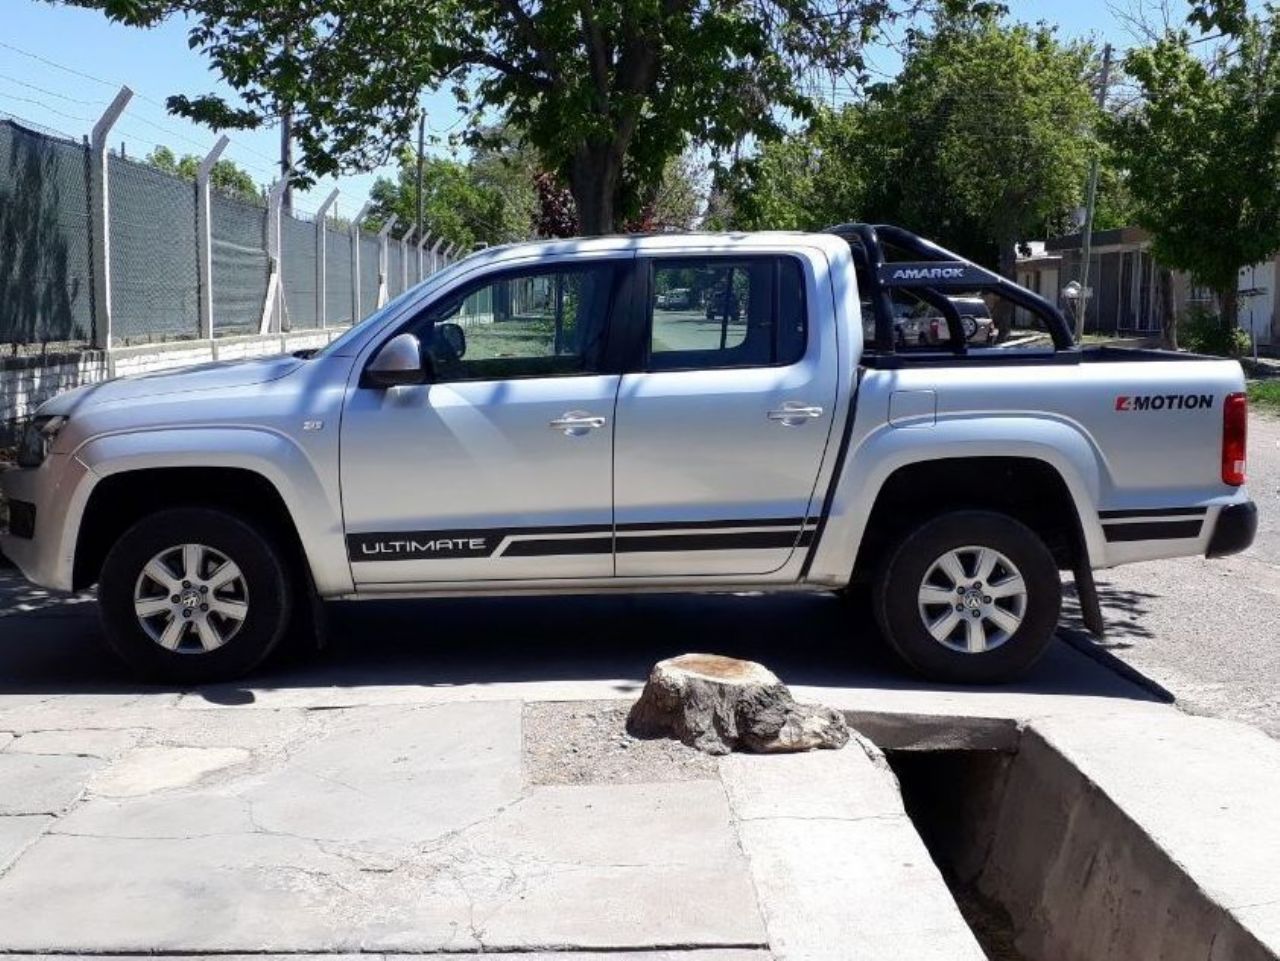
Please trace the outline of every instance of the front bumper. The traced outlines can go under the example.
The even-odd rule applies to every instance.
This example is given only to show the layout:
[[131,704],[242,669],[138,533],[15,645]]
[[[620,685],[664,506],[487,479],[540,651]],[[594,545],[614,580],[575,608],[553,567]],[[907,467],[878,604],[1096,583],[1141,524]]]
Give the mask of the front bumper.
[[1256,504],[1250,500],[1245,502],[1227,505],[1220,510],[1206,551],[1206,557],[1213,558],[1226,556],[1244,551],[1254,542],[1258,525],[1258,517]]
[[[19,568],[26,579],[37,585],[54,590],[72,591],[75,544],[80,518],[95,478],[78,458],[65,455],[51,455],[39,468],[11,469],[0,474],[0,488],[9,502],[25,505],[18,510],[27,517],[11,517],[9,529],[0,531],[0,551]],[[28,521],[32,522],[31,528],[23,527]]]

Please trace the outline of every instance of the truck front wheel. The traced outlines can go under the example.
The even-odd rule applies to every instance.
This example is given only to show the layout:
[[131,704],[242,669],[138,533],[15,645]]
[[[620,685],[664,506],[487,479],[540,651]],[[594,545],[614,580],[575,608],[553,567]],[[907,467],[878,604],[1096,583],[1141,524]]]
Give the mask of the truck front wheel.
[[99,599],[108,646],[138,673],[151,680],[182,684],[222,681],[241,676],[259,665],[279,642],[288,623],[292,600],[290,584],[277,548],[253,526],[237,516],[214,508],[165,509],[142,519],[125,532],[106,555],[99,582]]
[[1043,656],[1058,621],[1061,602],[1061,583],[1054,558],[1041,539],[1030,529],[1010,516],[988,511],[968,510],[944,514],[927,522],[906,537],[889,553],[876,578],[873,602],[877,621],[892,649],[915,670],[930,680],[969,683],[996,683],[1012,680]]

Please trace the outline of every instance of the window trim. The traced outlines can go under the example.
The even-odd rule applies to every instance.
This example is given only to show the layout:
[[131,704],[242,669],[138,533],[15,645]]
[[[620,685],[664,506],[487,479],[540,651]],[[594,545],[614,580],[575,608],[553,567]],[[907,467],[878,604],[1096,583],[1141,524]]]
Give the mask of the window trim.
[[[809,308],[810,294],[805,259],[793,253],[778,251],[725,250],[721,251],[682,251],[642,253],[635,265],[640,278],[635,312],[642,335],[636,372],[653,374],[701,372],[723,370],[756,370],[792,367],[804,362],[810,353],[811,320]],[[656,304],[656,272],[663,262],[707,262],[728,261],[730,266],[765,260],[772,262],[774,268],[771,289],[772,324],[775,350],[780,332],[781,292],[780,274],[782,261],[790,261],[799,270],[802,316],[804,325],[803,348],[794,360],[773,363],[705,364],[653,369],[652,364],[653,326]],[[693,353],[693,351],[669,351],[668,354]]]
[[389,340],[404,332],[417,333],[414,328],[422,324],[427,316],[445,302],[457,299],[463,302],[477,291],[491,285],[524,277],[583,272],[590,270],[608,269],[614,273],[609,310],[603,319],[595,369],[557,373],[516,374],[502,377],[439,377],[432,375],[423,385],[467,383],[498,383],[506,381],[592,377],[618,373],[617,343],[616,330],[630,309],[629,278],[631,274],[633,258],[629,253],[624,256],[605,256],[579,260],[567,259],[502,268],[484,272],[449,289],[422,306],[410,316],[389,329],[369,352],[363,366],[359,383],[364,386],[366,370]]

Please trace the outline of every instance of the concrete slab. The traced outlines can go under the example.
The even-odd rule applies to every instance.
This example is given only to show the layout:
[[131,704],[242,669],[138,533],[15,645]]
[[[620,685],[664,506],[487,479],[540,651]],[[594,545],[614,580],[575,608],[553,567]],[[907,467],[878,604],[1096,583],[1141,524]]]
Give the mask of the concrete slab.
[[77,757],[57,757],[6,753],[0,754],[0,815],[53,814],[61,812],[79,796],[91,774],[104,763],[97,759]]
[[[691,781],[658,785],[593,785],[541,787],[499,816],[469,832],[440,852],[461,862],[493,865],[489,889],[475,889],[475,930],[487,950],[508,949],[532,944],[595,947],[656,947],[682,945],[763,945],[766,939],[748,869],[730,826],[729,808],[719,783]],[[587,911],[569,909],[575,905],[591,905]]]
[[[0,880],[0,950],[42,952],[437,952],[571,947],[583,949],[762,946],[765,936],[745,859],[737,847],[719,782],[526,788],[521,777],[521,704],[506,702],[310,712],[302,725],[283,724],[280,738],[248,749],[174,744],[137,748],[92,775],[89,796],[22,854]],[[207,739],[219,722],[202,719],[195,734]],[[84,760],[25,755],[22,762]],[[267,723],[276,712],[252,711]]]
[[121,760],[96,773],[90,782],[90,789],[96,797],[122,797],[141,796],[189,786],[214,775],[248,763],[253,755],[244,748],[187,747],[183,746],[151,746],[137,749]]
[[823,961],[837,956],[869,961],[982,961],[986,957],[962,917],[931,858],[903,809],[896,779],[875,747],[857,738],[841,751],[785,756],[732,755],[721,760],[721,769],[744,850],[749,858],[773,954],[783,961]]
[[52,816],[42,815],[14,815],[0,817],[0,875],[13,862],[22,851],[44,831],[53,820]]
[[[109,759],[123,754],[135,745],[139,738],[139,732],[128,730],[93,730],[57,730],[37,731],[25,734],[10,743],[8,749],[11,753],[82,756]],[[0,751],[5,749],[4,736],[0,734]]]
[[9,732],[0,732],[0,753],[7,749],[14,739],[14,735]]

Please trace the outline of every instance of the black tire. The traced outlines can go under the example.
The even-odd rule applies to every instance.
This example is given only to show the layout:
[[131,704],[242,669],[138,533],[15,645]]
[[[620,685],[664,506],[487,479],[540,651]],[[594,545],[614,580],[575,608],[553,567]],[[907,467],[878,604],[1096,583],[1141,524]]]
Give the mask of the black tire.
[[[252,524],[233,514],[213,508],[192,507],[165,510],[149,515],[128,529],[109,551],[100,574],[98,595],[107,645],[139,675],[151,681],[184,685],[223,681],[241,677],[256,668],[277,646],[289,623],[294,594],[278,548]],[[206,651],[169,651],[147,635],[134,609],[135,591],[145,566],[162,551],[185,544],[201,544],[236,562],[248,591],[248,610],[238,629],[219,647]]]
[[[973,684],[990,684],[1011,681],[1027,671],[1045,652],[1058,622],[1061,603],[1061,582],[1056,562],[1044,543],[1029,527],[1006,515],[989,511],[967,510],[945,514],[928,521],[906,537],[887,556],[874,582],[873,611],[886,641],[903,661],[924,677],[936,681]],[[999,646],[977,653],[955,650],[930,635],[921,612],[920,595],[926,576],[937,560],[950,551],[970,546],[985,547],[1005,556],[1018,570],[1027,589],[1021,623]],[[935,608],[926,608],[932,617]]]

